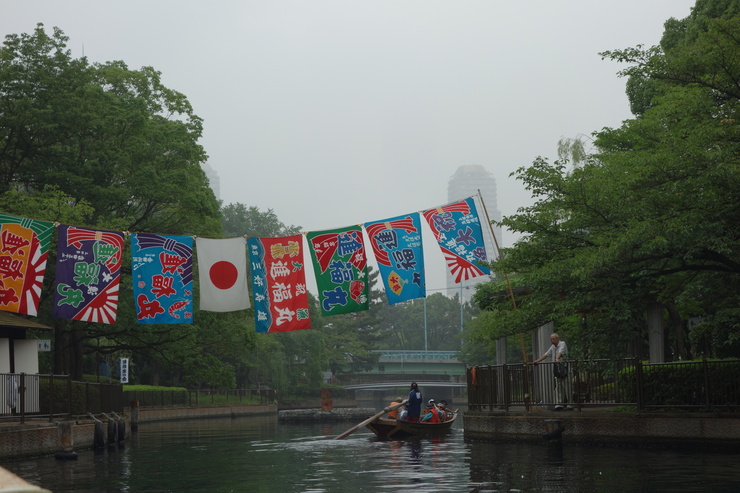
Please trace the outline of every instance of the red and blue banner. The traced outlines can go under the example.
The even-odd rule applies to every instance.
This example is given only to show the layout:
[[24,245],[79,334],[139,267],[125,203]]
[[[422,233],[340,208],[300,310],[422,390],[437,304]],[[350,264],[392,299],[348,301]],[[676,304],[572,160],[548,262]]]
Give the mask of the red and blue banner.
[[481,263],[488,261],[480,222],[473,197],[464,200],[424,211],[423,215],[431,228],[443,254],[449,270],[456,283],[473,278],[490,274],[490,268]]
[[49,246],[53,227],[52,223],[0,213],[0,310],[36,316],[38,312],[38,308],[48,255]]
[[247,241],[248,250],[251,263],[253,302],[256,332],[283,332],[310,329],[309,304],[308,292],[306,286],[304,257],[303,252],[303,239],[301,235],[273,238],[250,237]]
[[96,230],[64,225],[59,225],[58,230],[58,245],[53,302],[53,317],[59,318],[101,323],[114,324],[116,320],[122,255],[124,244],[123,234],[119,232]]
[[369,238],[385,288],[389,305],[426,296],[425,276],[420,216],[417,212],[380,221],[367,222],[364,226]]
[[319,298],[322,314],[329,315],[348,313],[366,310],[369,308],[369,289],[367,271],[367,260],[361,226],[307,233],[319,294]]
[[192,290],[193,268],[193,238],[188,236],[177,236],[143,233],[131,234],[133,288],[138,324],[173,324],[193,322],[193,301]]

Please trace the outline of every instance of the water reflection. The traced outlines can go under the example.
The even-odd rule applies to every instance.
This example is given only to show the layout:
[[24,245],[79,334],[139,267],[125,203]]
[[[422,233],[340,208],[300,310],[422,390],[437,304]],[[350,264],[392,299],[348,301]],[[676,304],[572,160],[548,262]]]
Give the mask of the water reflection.
[[10,462],[2,465],[29,480],[56,492],[178,492],[189,491],[232,492],[334,492],[397,491],[411,487],[416,492],[459,492],[482,493],[510,491],[740,491],[740,455],[698,452],[580,447],[555,442],[509,443],[465,442],[460,422],[448,436],[402,441],[380,441],[367,431],[358,431],[342,441],[330,439],[348,428],[347,424],[310,423],[301,425],[278,423],[274,416],[256,418],[224,419],[144,424],[135,436],[122,446],[110,447],[101,452],[81,451],[78,461],[60,462],[51,457]]

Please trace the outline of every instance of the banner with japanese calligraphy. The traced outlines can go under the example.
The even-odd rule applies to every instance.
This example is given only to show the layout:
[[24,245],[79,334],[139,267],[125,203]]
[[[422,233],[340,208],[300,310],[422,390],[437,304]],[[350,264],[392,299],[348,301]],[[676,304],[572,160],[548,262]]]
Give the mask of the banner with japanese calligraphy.
[[303,249],[303,239],[301,235],[273,238],[249,237],[247,242],[252,274],[252,286],[256,332],[281,332],[310,329],[309,300],[306,285]]
[[479,263],[488,261],[480,222],[475,203],[473,197],[464,200],[424,211],[423,215],[431,228],[443,254],[449,270],[456,283],[480,276],[490,274],[490,269],[486,266]]
[[367,222],[364,226],[369,238],[385,288],[389,305],[426,296],[425,276],[420,216],[417,212],[380,221]]
[[38,315],[38,307],[46,266],[51,235],[53,230],[52,223],[0,213],[0,310],[36,316]]
[[193,238],[188,236],[178,236],[139,233],[131,235],[133,290],[138,323],[143,324],[172,324],[193,322],[193,301],[192,290],[193,268],[192,264],[193,248]]
[[58,245],[53,302],[53,317],[58,318],[112,324],[116,322],[122,253],[124,244],[122,232],[104,231],[64,225],[57,227],[58,235]]
[[330,315],[355,312],[369,309],[369,289],[367,275],[367,260],[361,226],[306,233],[314,267],[314,272],[318,287],[321,310],[324,315]]

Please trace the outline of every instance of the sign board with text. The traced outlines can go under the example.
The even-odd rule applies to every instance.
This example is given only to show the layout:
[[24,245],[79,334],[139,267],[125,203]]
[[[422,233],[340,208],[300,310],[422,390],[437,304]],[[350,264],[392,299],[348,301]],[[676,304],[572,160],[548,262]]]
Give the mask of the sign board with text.
[[120,383],[128,383],[129,379],[129,358],[120,358]]

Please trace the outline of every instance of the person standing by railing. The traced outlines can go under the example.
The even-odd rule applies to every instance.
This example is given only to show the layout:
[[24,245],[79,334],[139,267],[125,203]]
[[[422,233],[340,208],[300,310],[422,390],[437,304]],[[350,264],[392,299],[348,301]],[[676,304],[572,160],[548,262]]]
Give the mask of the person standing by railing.
[[568,350],[565,341],[561,340],[556,332],[550,335],[552,345],[544,354],[537,359],[533,361],[534,365],[549,357],[553,364],[553,371],[555,378],[556,401],[555,411],[562,411],[563,409],[572,410],[572,406],[568,405],[569,383],[568,375],[569,373],[565,360]]

